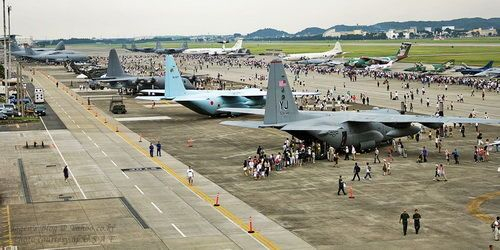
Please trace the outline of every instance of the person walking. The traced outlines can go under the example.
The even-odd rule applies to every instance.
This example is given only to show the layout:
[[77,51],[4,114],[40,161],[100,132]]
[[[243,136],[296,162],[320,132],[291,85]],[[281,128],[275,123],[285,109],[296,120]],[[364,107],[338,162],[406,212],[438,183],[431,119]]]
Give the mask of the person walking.
[[359,182],[360,180],[360,175],[359,177],[360,168],[357,162],[355,162],[355,165],[353,169],[354,177],[353,175],[352,181],[354,181],[357,176],[358,180]]
[[420,227],[420,222],[421,216],[418,212],[418,209],[415,209],[415,212],[412,217],[413,217],[414,223],[415,233],[418,234]]
[[456,150],[456,147],[452,153],[455,163],[455,164],[459,164],[459,153],[457,149]]
[[338,185],[339,185],[338,188],[338,195],[340,195],[340,191],[342,191],[345,196],[346,194],[344,188],[345,190],[345,182],[343,180],[341,175],[339,176]]
[[67,166],[65,166],[63,170],[63,174],[64,176],[65,182],[68,182],[69,174],[69,170]]
[[423,158],[423,162],[427,162],[428,152],[425,146],[424,146],[421,153],[422,153]]
[[161,150],[162,146],[160,142],[158,140],[158,143],[156,145],[157,152],[156,155],[161,157]]
[[354,146],[352,144],[351,151],[353,161],[357,160],[356,159],[356,150]]
[[401,215],[400,214],[400,218],[399,223],[401,224],[402,222],[403,228],[403,233],[405,237],[407,233],[408,219],[410,218],[408,214],[405,209]]
[[378,148],[376,146],[374,153],[374,163],[377,163],[378,160],[378,163],[382,163],[381,162],[379,158],[379,153],[380,153]]
[[369,178],[367,179],[370,180],[372,179],[371,172],[371,167],[367,161],[366,166],[366,173],[363,179],[367,180],[365,179]]
[[349,146],[346,146],[344,152],[345,152],[345,156],[344,160],[349,160]]
[[494,235],[494,239],[495,241],[499,241],[500,235],[500,216],[497,216],[495,221],[493,222],[491,226],[492,226],[493,233]]
[[188,182],[192,187],[194,180],[194,170],[190,167],[192,166],[188,166],[187,174]]
[[154,157],[154,147],[152,143],[150,143],[149,149],[150,157]]

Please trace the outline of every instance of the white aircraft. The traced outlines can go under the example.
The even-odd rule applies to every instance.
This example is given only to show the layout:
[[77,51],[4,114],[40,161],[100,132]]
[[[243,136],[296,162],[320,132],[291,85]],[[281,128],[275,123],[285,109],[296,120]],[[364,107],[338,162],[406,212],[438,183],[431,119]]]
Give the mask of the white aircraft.
[[380,70],[384,71],[385,70],[389,70],[392,66],[394,62],[392,60],[385,64],[374,64],[366,67],[365,69],[370,70]]
[[226,54],[234,52],[238,52],[242,47],[243,39],[238,39],[233,47],[229,48],[225,48],[225,44],[224,43],[222,48],[197,48],[187,49],[182,52],[182,53],[187,54],[198,54],[219,55],[226,55]]
[[333,49],[325,52],[319,53],[312,53],[292,54],[288,55],[282,58],[282,59],[286,61],[293,62],[308,60],[315,59],[329,59],[334,57],[338,55],[344,54],[344,53],[339,42],[336,42],[336,43]]
[[[212,116],[216,116],[226,114],[233,114],[230,112],[223,112],[218,110],[222,108],[262,108],[265,104],[267,92],[257,88],[247,88],[235,90],[186,90],[183,83],[178,69],[172,55],[166,55],[165,80],[165,89],[144,90],[140,92],[163,94],[162,96],[142,96],[136,97],[136,99],[157,101],[158,100],[172,100],[200,114]],[[295,92],[293,96],[319,95],[319,92]]]

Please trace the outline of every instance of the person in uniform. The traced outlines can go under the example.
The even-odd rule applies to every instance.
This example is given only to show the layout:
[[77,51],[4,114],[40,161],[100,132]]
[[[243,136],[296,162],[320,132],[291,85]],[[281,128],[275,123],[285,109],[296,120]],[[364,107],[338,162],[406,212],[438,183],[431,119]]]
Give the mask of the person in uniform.
[[414,223],[415,233],[418,234],[420,227],[420,222],[421,216],[418,212],[418,209],[415,209],[415,212],[412,217],[413,217]]
[[403,233],[405,237],[407,233],[407,229],[409,216],[405,209],[401,215],[400,214],[400,218],[399,223],[401,224],[402,222],[403,226]]
[[358,180],[359,182],[360,180],[360,178],[359,173],[361,169],[360,168],[357,162],[355,162],[355,165],[353,169],[354,177],[353,175],[352,181],[354,181],[357,176]]

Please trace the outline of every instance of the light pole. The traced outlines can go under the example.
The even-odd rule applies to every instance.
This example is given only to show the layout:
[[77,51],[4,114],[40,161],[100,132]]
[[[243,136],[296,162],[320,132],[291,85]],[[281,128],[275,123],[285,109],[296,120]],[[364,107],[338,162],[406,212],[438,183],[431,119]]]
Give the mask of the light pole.
[[12,66],[12,61],[11,48],[12,50],[11,43],[10,39],[11,37],[10,18],[10,15],[12,7],[12,6],[9,5],[7,8],[8,16],[8,35],[9,39],[8,44],[8,70],[9,68],[8,75],[9,80],[11,77],[11,72],[10,70]]
[[7,77],[7,67],[6,69],[7,63],[7,49],[6,30],[6,21],[5,4],[5,0],[1,0],[3,1],[3,24],[4,42],[4,49],[3,53],[4,61],[4,74],[5,92],[5,97],[7,101],[8,94]]

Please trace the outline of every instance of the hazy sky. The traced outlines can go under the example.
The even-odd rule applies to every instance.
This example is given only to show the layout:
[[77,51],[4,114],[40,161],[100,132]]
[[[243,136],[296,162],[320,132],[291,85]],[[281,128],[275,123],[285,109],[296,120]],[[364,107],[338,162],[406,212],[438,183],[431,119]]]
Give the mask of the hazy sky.
[[371,24],[388,21],[427,20],[444,20],[465,17],[480,17],[487,18],[500,16],[500,0],[424,0],[414,1],[392,0],[223,0],[143,0],[139,1],[117,0],[6,0],[7,5],[12,5],[11,27],[13,33],[25,36],[32,36],[36,39],[82,37],[127,37],[161,35],[183,35],[249,33],[261,28],[271,27],[294,33],[304,28],[314,26],[325,28],[338,24]]

